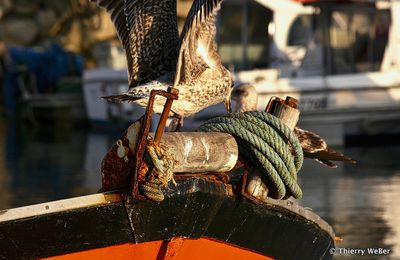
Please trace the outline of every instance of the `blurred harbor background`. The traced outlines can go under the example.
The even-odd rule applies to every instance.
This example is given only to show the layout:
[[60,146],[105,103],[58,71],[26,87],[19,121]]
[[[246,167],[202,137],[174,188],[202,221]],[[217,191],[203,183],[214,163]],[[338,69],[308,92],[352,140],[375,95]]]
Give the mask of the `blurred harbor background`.
[[[399,219],[400,209],[399,205],[400,189],[400,145],[369,146],[344,147],[340,150],[358,161],[356,165],[340,164],[338,169],[329,169],[311,160],[306,160],[299,176],[304,195],[301,200],[301,204],[312,209],[332,225],[337,235],[343,238],[343,242],[338,244],[339,247],[363,248],[376,247],[392,249],[392,258],[381,259],[397,259],[400,255],[400,226]],[[118,133],[101,133],[82,128],[65,130],[51,127],[35,129],[2,122],[0,126],[0,209],[5,209],[95,193],[101,186],[100,163],[105,153],[118,137]],[[342,259],[357,259],[351,256]],[[361,259],[378,259],[364,257]]]
[[[356,165],[340,164],[338,169],[329,169],[307,160],[299,175],[304,195],[301,204],[312,209],[328,221],[343,240],[337,247],[354,248],[387,248],[393,251],[387,259],[400,259],[400,140],[400,45],[400,1],[351,1],[225,0],[218,21],[217,39],[223,63],[234,73],[236,83],[249,82],[255,85],[260,97],[259,109],[263,109],[272,95],[283,97],[290,95],[298,99],[302,110],[300,126],[318,133],[334,146],[357,161]],[[86,0],[0,0],[0,204],[0,210],[97,192],[101,186],[100,161],[127,125],[139,117],[144,110],[129,104],[114,104],[103,101],[98,97],[121,92],[127,88],[127,78],[125,56],[106,13]],[[185,122],[185,130],[195,129],[202,120],[224,112],[221,105],[206,110]],[[192,0],[178,1],[178,20],[180,29]],[[355,259],[354,256],[337,256],[336,259]],[[361,259],[378,259],[365,256]]]

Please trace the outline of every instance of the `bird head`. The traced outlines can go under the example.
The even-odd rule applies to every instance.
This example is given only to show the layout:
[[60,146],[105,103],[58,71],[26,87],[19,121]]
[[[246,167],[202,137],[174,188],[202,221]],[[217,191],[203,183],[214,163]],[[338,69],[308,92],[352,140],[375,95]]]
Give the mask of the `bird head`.
[[246,83],[244,83],[232,89],[231,94],[231,100],[235,102],[235,107],[233,111],[236,112],[241,112],[252,111],[256,110],[258,101],[258,96],[255,88],[252,84]]

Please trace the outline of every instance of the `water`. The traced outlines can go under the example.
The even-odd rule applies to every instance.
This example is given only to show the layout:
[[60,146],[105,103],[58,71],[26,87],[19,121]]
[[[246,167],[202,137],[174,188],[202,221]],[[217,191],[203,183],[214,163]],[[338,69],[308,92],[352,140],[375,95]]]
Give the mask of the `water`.
[[[365,249],[369,248],[382,248],[391,250],[390,256],[372,256],[336,255],[335,259],[400,259],[400,146],[384,146],[380,147],[362,147],[348,148],[343,151],[358,161],[357,165],[340,164],[338,169],[329,169],[307,159],[299,175],[304,196],[300,203],[311,208],[333,226],[337,236],[344,240],[336,246],[343,248]],[[0,121],[0,209],[10,208],[94,193],[101,187],[101,181],[99,171],[101,158],[116,139],[116,135],[94,133],[84,129],[66,127],[35,129],[17,126],[11,122]]]
[[400,259],[400,150],[400,146],[383,146],[381,147],[364,147],[348,148],[343,151],[347,154],[358,161],[357,165],[350,165],[340,164],[338,169],[327,169],[311,161],[307,160],[300,173],[302,186],[304,195],[301,202],[304,206],[310,207],[318,214],[334,227],[336,235],[342,238],[343,242],[337,244],[338,248],[350,248],[359,249],[376,248],[391,249],[390,257],[379,257],[375,255],[362,256],[346,255],[339,255],[334,259]]

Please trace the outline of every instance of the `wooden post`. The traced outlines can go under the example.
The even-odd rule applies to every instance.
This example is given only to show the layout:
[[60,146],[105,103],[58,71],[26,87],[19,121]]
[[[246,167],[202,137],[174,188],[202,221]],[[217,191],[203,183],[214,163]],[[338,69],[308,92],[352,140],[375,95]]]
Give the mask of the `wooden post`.
[[[293,131],[299,119],[300,112],[297,108],[298,101],[293,98],[288,96],[285,100],[281,99],[277,97],[272,97],[269,102],[267,106],[265,111],[277,117],[286,125]],[[260,172],[255,169],[251,169],[248,176],[246,189],[246,193],[260,200],[265,202],[269,191],[267,186],[268,180],[265,174]]]
[[298,108],[298,102],[295,98],[288,96],[287,96],[285,100],[281,99],[277,97],[272,97],[269,102],[266,108],[265,112],[267,112],[277,117],[286,125],[292,130],[294,130],[295,126],[296,126],[299,119],[300,113],[299,109]]

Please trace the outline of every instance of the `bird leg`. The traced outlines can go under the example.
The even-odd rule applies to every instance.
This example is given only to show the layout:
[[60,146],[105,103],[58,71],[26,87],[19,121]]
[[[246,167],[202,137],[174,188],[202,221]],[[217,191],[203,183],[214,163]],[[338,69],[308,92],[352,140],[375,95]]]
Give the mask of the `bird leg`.
[[224,104],[226,109],[228,113],[232,113],[231,104],[231,91],[229,91],[229,93],[224,101]]
[[177,115],[179,114],[174,114],[172,123],[171,123],[170,127],[170,131],[173,132],[180,132],[181,128],[183,125],[183,116]]

